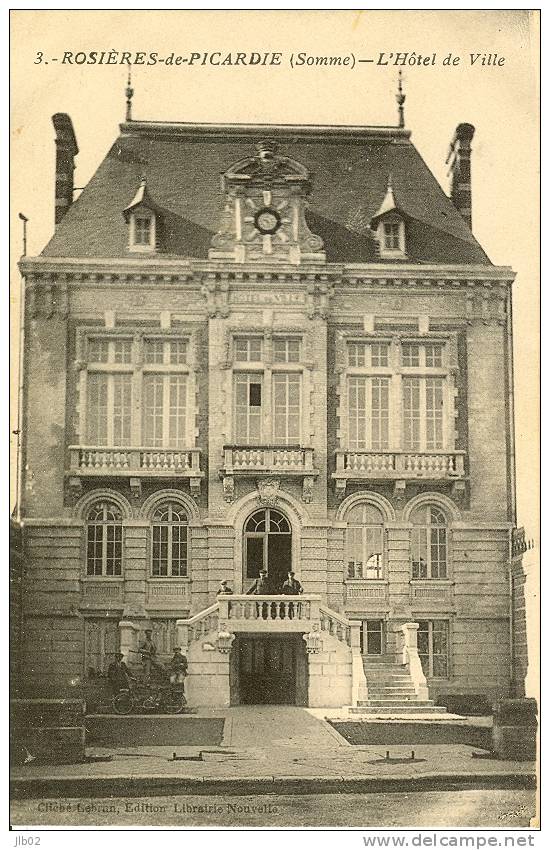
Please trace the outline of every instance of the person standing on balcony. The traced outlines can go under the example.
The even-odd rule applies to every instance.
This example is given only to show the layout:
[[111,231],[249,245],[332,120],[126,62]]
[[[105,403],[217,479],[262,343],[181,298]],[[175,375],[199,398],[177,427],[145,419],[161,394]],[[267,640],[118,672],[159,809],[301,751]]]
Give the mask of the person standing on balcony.
[[273,593],[269,579],[267,569],[262,568],[259,573],[259,577],[254,582],[247,592],[248,595],[265,595]]
[[217,592],[217,595],[223,595],[232,594],[233,590],[228,586],[228,584],[227,580],[221,580],[219,588]]
[[282,585],[281,592],[282,595],[298,595],[303,593],[303,588],[300,582],[295,578],[295,573],[289,570],[287,578]]
[[[303,588],[300,582],[296,579],[293,571],[289,571],[285,582],[282,584],[281,593],[283,595],[297,596],[303,593]],[[295,617],[295,608],[294,603],[290,602],[289,605],[288,612],[289,620]],[[299,618],[301,615],[301,604],[297,602],[297,610],[296,612]]]
[[[262,568],[260,571],[259,576],[252,585],[247,592],[247,595],[269,595],[274,593],[266,568]],[[256,606],[256,613],[258,618],[267,619],[269,614],[268,607],[271,603],[263,602],[258,602]]]

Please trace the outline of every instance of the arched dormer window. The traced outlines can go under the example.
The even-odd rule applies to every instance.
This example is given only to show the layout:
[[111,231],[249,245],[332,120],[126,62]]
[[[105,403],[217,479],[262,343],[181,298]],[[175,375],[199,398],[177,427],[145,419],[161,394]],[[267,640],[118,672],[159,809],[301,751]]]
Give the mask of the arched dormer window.
[[156,578],[179,578],[188,576],[188,516],[182,506],[173,502],[168,502],[157,507],[152,518],[152,576]]
[[148,191],[145,178],[141,182],[136,194],[131,202],[124,210],[123,214],[128,225],[128,246],[130,251],[137,252],[153,252],[157,250],[159,240],[160,222],[160,209],[151,198]]
[[446,579],[448,575],[448,537],[447,518],[439,507],[432,505],[421,505],[411,512],[411,520],[413,527],[411,533],[411,563],[413,579]]
[[347,523],[345,552],[346,562],[345,578],[349,580],[358,579],[383,579],[384,542],[384,520],[381,511],[376,507],[366,502],[361,502],[350,509],[346,516]]
[[123,536],[122,513],[119,507],[115,503],[107,501],[100,501],[91,507],[88,513],[86,528],[86,572],[88,576],[118,577],[122,575],[122,540]]

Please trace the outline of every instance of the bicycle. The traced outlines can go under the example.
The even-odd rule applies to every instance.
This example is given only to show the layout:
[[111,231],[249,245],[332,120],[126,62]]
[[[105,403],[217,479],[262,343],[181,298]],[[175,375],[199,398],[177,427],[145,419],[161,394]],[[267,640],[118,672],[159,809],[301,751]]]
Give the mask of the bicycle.
[[181,714],[187,705],[187,701],[182,686],[170,685],[147,686],[122,689],[112,700],[113,710],[120,715],[127,715],[136,710],[141,710],[147,712],[163,712],[173,714]]

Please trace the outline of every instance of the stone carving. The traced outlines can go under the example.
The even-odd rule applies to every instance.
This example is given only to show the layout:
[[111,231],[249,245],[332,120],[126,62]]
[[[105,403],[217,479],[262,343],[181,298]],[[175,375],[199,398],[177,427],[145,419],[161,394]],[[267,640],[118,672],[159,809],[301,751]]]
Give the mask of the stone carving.
[[216,643],[217,648],[220,653],[224,654],[228,654],[231,650],[232,644],[235,638],[235,634],[227,631],[220,631],[217,638]]
[[307,168],[297,161],[279,154],[277,144],[270,140],[262,140],[256,144],[256,153],[237,162],[223,175],[223,184],[226,195],[219,229],[212,240],[208,258],[244,262],[257,260],[263,262],[282,262],[295,264],[326,261],[322,239],[310,231],[305,218],[311,186],[311,178]]
[[279,479],[271,478],[257,480],[257,486],[259,493],[258,501],[261,506],[268,507],[275,507],[278,501],[278,497],[280,485]]
[[231,475],[227,475],[223,477],[222,481],[224,500],[227,502],[232,502],[234,498],[234,477]]

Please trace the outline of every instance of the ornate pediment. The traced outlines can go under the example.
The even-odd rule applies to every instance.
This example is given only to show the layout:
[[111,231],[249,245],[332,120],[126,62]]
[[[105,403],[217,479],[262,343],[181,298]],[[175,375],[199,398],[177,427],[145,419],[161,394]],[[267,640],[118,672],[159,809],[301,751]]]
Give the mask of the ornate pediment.
[[297,263],[326,261],[322,239],[309,230],[305,217],[312,180],[308,169],[297,161],[277,153],[277,144],[271,141],[261,141],[256,146],[257,153],[238,161],[223,175],[222,183],[225,194],[225,202],[219,231],[213,238],[209,258],[242,262],[251,261]]

